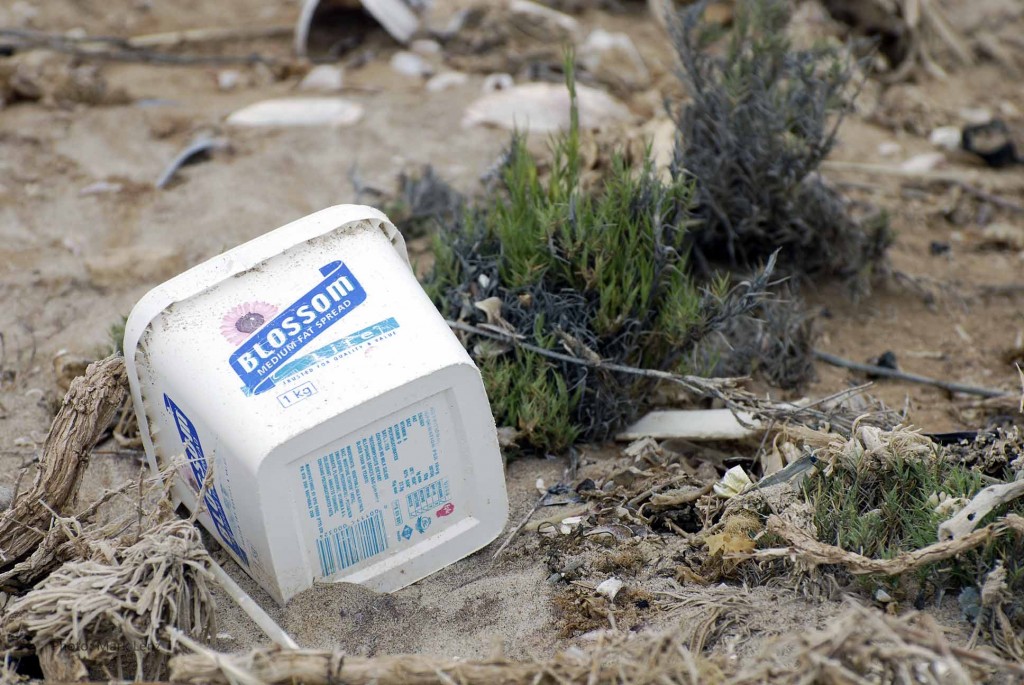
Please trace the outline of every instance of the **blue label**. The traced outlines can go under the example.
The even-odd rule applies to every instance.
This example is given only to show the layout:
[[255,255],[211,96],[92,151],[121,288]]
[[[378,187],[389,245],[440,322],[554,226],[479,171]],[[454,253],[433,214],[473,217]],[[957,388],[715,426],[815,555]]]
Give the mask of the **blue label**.
[[[303,356],[289,361],[281,365],[268,377],[264,379],[259,393],[290,377],[303,372],[321,363],[328,362],[336,356],[346,351],[367,343],[398,329],[399,325],[395,317],[390,317],[319,348]],[[249,395],[254,394],[249,388],[243,388],[243,392]]]
[[[174,419],[191,471],[199,487],[205,482],[208,466],[195,426],[179,407],[165,394],[164,398],[165,406]],[[204,499],[207,510],[223,543],[232,550],[244,564],[248,566],[248,557],[235,538],[223,506],[216,488],[211,484],[207,491]]]
[[273,387],[272,373],[292,358],[299,351],[366,299],[366,292],[346,265],[339,260],[323,266],[320,271],[324,278],[312,289],[288,307],[273,320],[259,329],[234,352],[229,359],[230,365],[243,382],[245,394],[258,395]]

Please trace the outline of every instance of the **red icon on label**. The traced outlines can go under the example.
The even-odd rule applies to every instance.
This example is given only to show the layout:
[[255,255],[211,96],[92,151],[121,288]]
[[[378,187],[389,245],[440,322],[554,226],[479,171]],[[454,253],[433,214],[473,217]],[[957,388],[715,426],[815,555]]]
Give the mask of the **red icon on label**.
[[447,503],[436,511],[436,517],[442,517],[447,516],[453,513],[455,508],[453,503]]

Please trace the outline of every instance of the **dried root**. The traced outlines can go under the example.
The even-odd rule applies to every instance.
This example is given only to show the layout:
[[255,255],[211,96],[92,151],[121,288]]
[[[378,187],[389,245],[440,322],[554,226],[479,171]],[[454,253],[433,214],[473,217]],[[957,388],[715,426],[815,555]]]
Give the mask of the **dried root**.
[[30,489],[17,495],[11,507],[0,515],[0,571],[6,570],[25,558],[43,541],[54,515],[67,515],[75,504],[82,478],[89,463],[91,449],[111,425],[128,392],[127,377],[122,356],[112,356],[90,365],[85,375],[73,381],[46,439],[36,480]]

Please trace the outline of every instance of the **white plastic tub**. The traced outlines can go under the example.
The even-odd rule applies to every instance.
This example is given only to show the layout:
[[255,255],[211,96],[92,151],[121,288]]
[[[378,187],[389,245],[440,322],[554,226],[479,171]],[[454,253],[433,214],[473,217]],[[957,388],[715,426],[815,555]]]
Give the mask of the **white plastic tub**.
[[173,493],[193,511],[207,470],[215,473],[200,520],[254,579],[281,603],[320,580],[355,582],[383,592],[402,588],[486,545],[502,531],[509,511],[494,423],[478,370],[411,273],[402,237],[383,214],[367,206],[341,205],[315,213],[211,259],[152,290],[135,307],[126,325],[124,349],[134,403],[149,464],[155,470],[183,454]]

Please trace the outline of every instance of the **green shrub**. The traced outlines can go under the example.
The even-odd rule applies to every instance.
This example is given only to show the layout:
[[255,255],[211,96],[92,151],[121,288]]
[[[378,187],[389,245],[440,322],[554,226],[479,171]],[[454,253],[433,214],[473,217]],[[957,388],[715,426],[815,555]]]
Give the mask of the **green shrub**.
[[[767,274],[733,290],[727,278],[715,277],[700,287],[691,279],[685,245],[692,220],[692,182],[680,178],[668,183],[658,178],[649,159],[638,169],[632,169],[620,158],[615,158],[600,190],[586,191],[580,187],[580,140],[571,61],[566,69],[572,104],[572,123],[568,132],[553,139],[551,168],[545,177],[520,136],[514,136],[500,178],[500,185],[491,201],[466,209],[459,221],[443,223],[435,243],[436,264],[425,285],[440,310],[449,318],[483,324],[485,315],[475,304],[496,297],[500,302],[500,320],[491,322],[532,345],[582,358],[651,369],[690,372],[697,348],[716,330],[754,309],[766,286]],[[579,439],[602,439],[650,405],[651,379],[553,359],[511,344],[475,339],[466,342],[480,365],[498,423],[520,428],[531,446],[555,451]]]
[[698,3],[675,17],[672,34],[681,67],[680,74],[692,100],[676,112],[679,134],[673,173],[694,178],[695,186],[694,215],[701,220],[692,234],[694,256],[700,266],[722,262],[732,266],[750,266],[778,250],[780,267],[789,273],[835,275],[865,287],[891,241],[886,215],[877,212],[860,221],[853,218],[844,199],[815,173],[835,143],[838,128],[847,104],[852,69],[835,47],[824,45],[808,50],[795,50],[785,35],[790,12],[786,0],[741,0],[721,57],[706,49],[711,42],[721,37],[721,28],[701,23],[706,2]]

